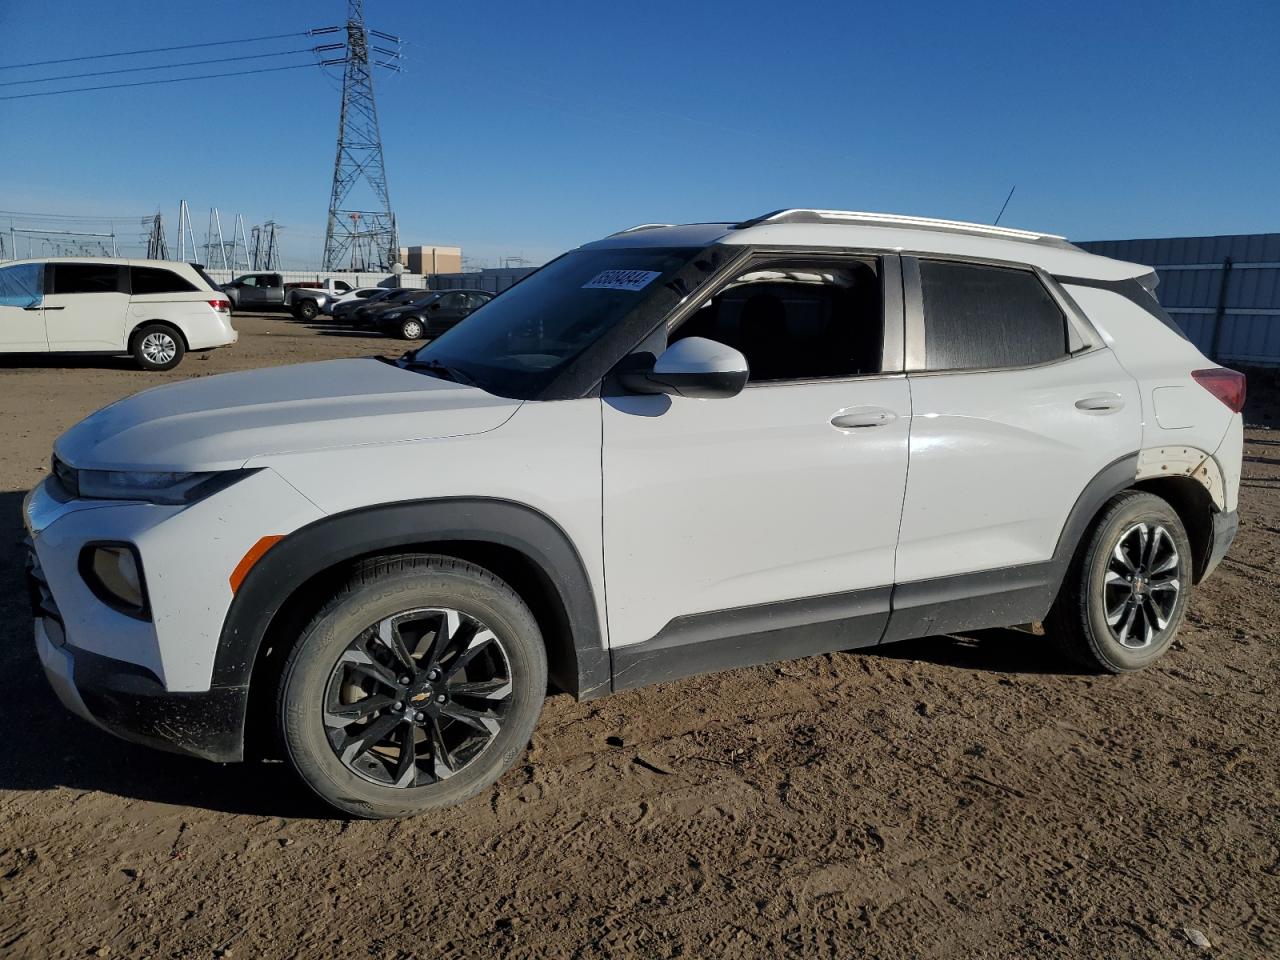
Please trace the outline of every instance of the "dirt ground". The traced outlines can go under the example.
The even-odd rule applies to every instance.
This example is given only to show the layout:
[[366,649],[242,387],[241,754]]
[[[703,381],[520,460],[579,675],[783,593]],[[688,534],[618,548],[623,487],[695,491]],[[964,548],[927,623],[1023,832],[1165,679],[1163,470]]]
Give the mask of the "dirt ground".
[[1053,657],[1035,635],[1002,629],[682,681],[579,705],[563,695],[550,699],[527,756],[493,789],[462,808],[406,822],[345,822],[317,807],[277,764],[219,766],[117,742],[62,711],[37,669],[16,544],[21,494],[43,475],[54,436],[99,406],[161,381],[319,358],[399,352],[405,345],[277,318],[238,318],[242,342],[157,376],[134,371],[123,361],[4,361],[0,375],[0,713],[8,738],[0,754],[0,955],[19,957],[853,957],[1259,957],[1280,955],[1280,470],[1276,391],[1251,409],[1239,536],[1229,558],[1195,598],[1177,647],[1149,672],[1120,678],[1081,675]]

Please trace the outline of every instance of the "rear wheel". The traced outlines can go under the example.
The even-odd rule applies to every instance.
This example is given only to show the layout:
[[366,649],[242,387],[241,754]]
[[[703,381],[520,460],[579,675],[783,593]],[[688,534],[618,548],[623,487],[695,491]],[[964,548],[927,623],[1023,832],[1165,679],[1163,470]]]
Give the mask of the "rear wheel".
[[461,802],[485,789],[513,764],[528,743],[545,697],[547,666],[540,630],[528,608],[508,585],[480,567],[450,558],[418,556],[379,561],[361,569],[310,623],[286,662],[279,692],[278,721],[288,756],[299,775],[326,802],[345,813],[365,817],[405,816]]
[[1065,654],[1090,669],[1119,673],[1142,669],[1160,657],[1171,645],[1184,616],[1191,579],[1192,555],[1189,540],[1179,516],[1165,500],[1146,492],[1131,491],[1116,496],[1106,505],[1088,540],[1077,553],[1046,625],[1049,633]]
[[402,321],[400,327],[400,335],[402,339],[409,340],[417,340],[422,339],[424,332],[423,323],[416,318],[409,317]]
[[185,353],[185,346],[180,336],[171,328],[161,324],[149,324],[138,330],[133,337],[131,352],[138,365],[144,370],[161,371],[172,369],[179,364]]
[[297,318],[306,321],[312,321],[319,313],[319,307],[316,301],[311,299],[305,299],[296,304],[294,309],[294,313]]

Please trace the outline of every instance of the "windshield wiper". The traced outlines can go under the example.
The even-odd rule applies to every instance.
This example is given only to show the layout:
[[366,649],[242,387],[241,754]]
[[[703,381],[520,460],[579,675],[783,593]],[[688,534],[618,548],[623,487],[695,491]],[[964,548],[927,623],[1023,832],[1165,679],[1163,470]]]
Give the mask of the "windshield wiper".
[[475,387],[475,381],[460,370],[446,365],[435,359],[427,360],[418,360],[407,355],[400,358],[396,365],[409,370],[418,370],[434,374],[444,379]]

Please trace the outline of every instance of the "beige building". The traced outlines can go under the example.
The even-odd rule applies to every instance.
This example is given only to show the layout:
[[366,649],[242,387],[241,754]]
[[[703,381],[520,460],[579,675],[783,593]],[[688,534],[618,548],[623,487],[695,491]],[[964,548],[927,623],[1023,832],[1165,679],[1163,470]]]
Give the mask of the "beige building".
[[408,272],[422,274],[457,273],[462,271],[462,251],[460,247],[448,246],[418,245],[400,248],[401,262]]

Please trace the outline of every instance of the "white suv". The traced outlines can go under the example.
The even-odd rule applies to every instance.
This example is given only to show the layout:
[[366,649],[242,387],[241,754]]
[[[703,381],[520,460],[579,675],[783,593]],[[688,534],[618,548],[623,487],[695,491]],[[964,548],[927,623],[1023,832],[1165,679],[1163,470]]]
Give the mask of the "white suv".
[[62,352],[96,354],[131,354],[142,369],[167,370],[176,366],[186,352],[207,350],[235,343],[238,336],[230,321],[230,303],[219,287],[196,265],[185,262],[99,258],[56,258],[0,263],[0,353]]
[[334,807],[359,816],[400,816],[470,797],[494,781],[525,749],[549,683],[582,699],[716,669],[978,628],[1044,621],[1050,638],[1082,664],[1110,673],[1142,669],[1170,647],[1193,585],[1213,570],[1233,539],[1242,453],[1243,376],[1211,364],[1172,325],[1153,296],[1150,269],[1091,255],[1054,236],[952,222],[815,210],[786,210],[741,223],[637,227],[572,251],[537,271],[438,339],[399,360],[352,359],[225,375],[152,389],[92,415],[56,441],[52,475],[26,499],[36,640],[49,681],[74,712],[128,738],[227,762],[275,736],[305,782]]

